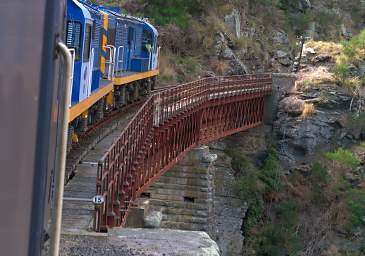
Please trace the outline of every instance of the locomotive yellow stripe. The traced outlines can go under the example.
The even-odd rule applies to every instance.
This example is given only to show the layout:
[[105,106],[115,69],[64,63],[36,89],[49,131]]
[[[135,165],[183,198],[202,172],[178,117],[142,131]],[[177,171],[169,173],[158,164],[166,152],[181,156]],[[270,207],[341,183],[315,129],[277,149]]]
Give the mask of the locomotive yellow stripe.
[[141,73],[138,73],[122,77],[115,77],[113,80],[114,84],[117,86],[123,85],[131,82],[147,78],[151,77],[156,76],[159,74],[159,70],[157,69],[155,70],[153,70]]
[[104,48],[107,44],[107,36],[105,35],[102,36],[102,41],[103,49],[105,52],[105,48]]
[[119,86],[138,80],[155,76],[159,74],[159,70],[157,69],[155,70],[149,71],[141,73],[138,73],[123,77],[120,77],[114,78],[113,82],[111,82],[107,85],[101,88],[88,97],[81,102],[73,106],[69,109],[69,123],[86,111],[94,104],[100,100],[103,97],[113,92],[114,86]]
[[107,30],[108,28],[108,14],[104,13],[103,16],[104,14],[104,29]]
[[101,59],[100,66],[100,70],[103,75],[105,72],[105,57],[102,56]]
[[94,104],[98,101],[103,97],[112,91],[114,87],[113,83],[112,82],[107,85],[103,87],[96,92],[91,95],[87,98],[77,104],[73,106],[69,109],[69,122],[73,121],[75,118],[79,116],[87,110]]
[[[106,53],[106,49],[105,47],[107,44],[107,36],[105,34],[107,34],[108,28],[108,14],[104,13],[103,12],[104,21],[103,26],[104,30],[104,34],[102,35],[102,52],[105,54]],[[105,55],[104,55],[104,57],[102,53],[100,65],[100,70],[102,74],[105,74]]]

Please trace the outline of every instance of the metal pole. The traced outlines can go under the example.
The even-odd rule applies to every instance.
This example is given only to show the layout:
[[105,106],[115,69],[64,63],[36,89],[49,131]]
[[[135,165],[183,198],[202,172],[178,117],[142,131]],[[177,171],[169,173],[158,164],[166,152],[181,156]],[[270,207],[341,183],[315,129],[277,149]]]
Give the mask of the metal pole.
[[67,144],[68,123],[69,115],[69,109],[70,95],[72,83],[71,84],[72,70],[72,54],[64,43],[58,41],[57,48],[61,54],[64,59],[65,64],[64,73],[65,92],[63,102],[63,110],[61,114],[62,126],[61,136],[60,142],[57,146],[57,152],[58,154],[56,162],[55,173],[55,204],[54,209],[52,213],[52,222],[50,248],[50,256],[59,256],[60,235],[61,233],[62,213],[63,201],[64,187]]

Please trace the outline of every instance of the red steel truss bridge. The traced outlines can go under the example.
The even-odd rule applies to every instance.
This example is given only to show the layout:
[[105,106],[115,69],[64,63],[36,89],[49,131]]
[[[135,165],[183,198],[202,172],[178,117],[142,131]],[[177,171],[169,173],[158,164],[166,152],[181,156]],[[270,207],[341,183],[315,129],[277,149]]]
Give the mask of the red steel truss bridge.
[[272,75],[263,74],[225,77],[211,77],[161,90],[151,95],[125,128],[118,138],[98,163],[96,193],[104,199],[102,204],[95,207],[94,226],[95,231],[105,231],[109,228],[125,224],[129,209],[135,199],[161,176],[182,158],[194,147],[259,125],[263,122],[265,101],[266,96],[270,95],[272,90]]

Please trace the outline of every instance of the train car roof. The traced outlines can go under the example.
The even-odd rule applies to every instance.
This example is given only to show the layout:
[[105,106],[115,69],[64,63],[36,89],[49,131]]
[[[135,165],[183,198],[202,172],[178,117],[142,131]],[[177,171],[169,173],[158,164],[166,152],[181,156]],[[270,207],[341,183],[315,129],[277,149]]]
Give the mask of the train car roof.
[[133,16],[128,15],[114,12],[110,10],[107,11],[112,14],[121,19],[125,19],[133,21],[144,24],[144,26],[145,26],[151,30],[157,36],[158,36],[158,32],[156,28],[151,24],[147,21],[149,20],[145,18],[140,18]]
[[[79,0],[79,5],[83,6],[84,9],[88,12],[87,8],[90,8],[95,11],[100,12],[105,12],[114,16],[117,18],[126,20],[137,23],[142,24],[149,29],[157,36],[159,34],[157,30],[153,25],[148,22],[148,19],[143,18],[139,18],[137,17],[124,14],[121,13],[121,8],[117,7],[106,6],[98,5],[90,3],[86,0]],[[77,0],[71,0],[75,2]]]
[[87,19],[92,20],[91,14],[90,13],[87,8],[83,5],[84,4],[76,0],[71,0],[75,5],[81,9],[83,14],[86,20]]
[[159,35],[158,31],[157,30],[153,25],[146,21],[145,22],[145,26],[146,26],[151,29],[153,33],[157,36]]

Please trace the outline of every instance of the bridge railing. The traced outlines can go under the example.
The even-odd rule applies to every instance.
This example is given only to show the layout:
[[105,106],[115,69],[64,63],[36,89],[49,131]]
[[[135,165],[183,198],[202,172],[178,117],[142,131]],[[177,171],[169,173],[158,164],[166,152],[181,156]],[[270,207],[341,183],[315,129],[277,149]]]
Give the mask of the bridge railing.
[[96,206],[94,227],[95,231],[106,231],[107,227],[120,226],[125,222],[128,210],[132,203],[142,191],[156,180],[192,147],[232,133],[258,125],[262,121],[264,101],[264,97],[271,92],[272,81],[271,74],[223,77],[210,77],[161,90],[149,97],[104,156],[99,162],[96,185],[96,193],[104,197],[104,203]]

